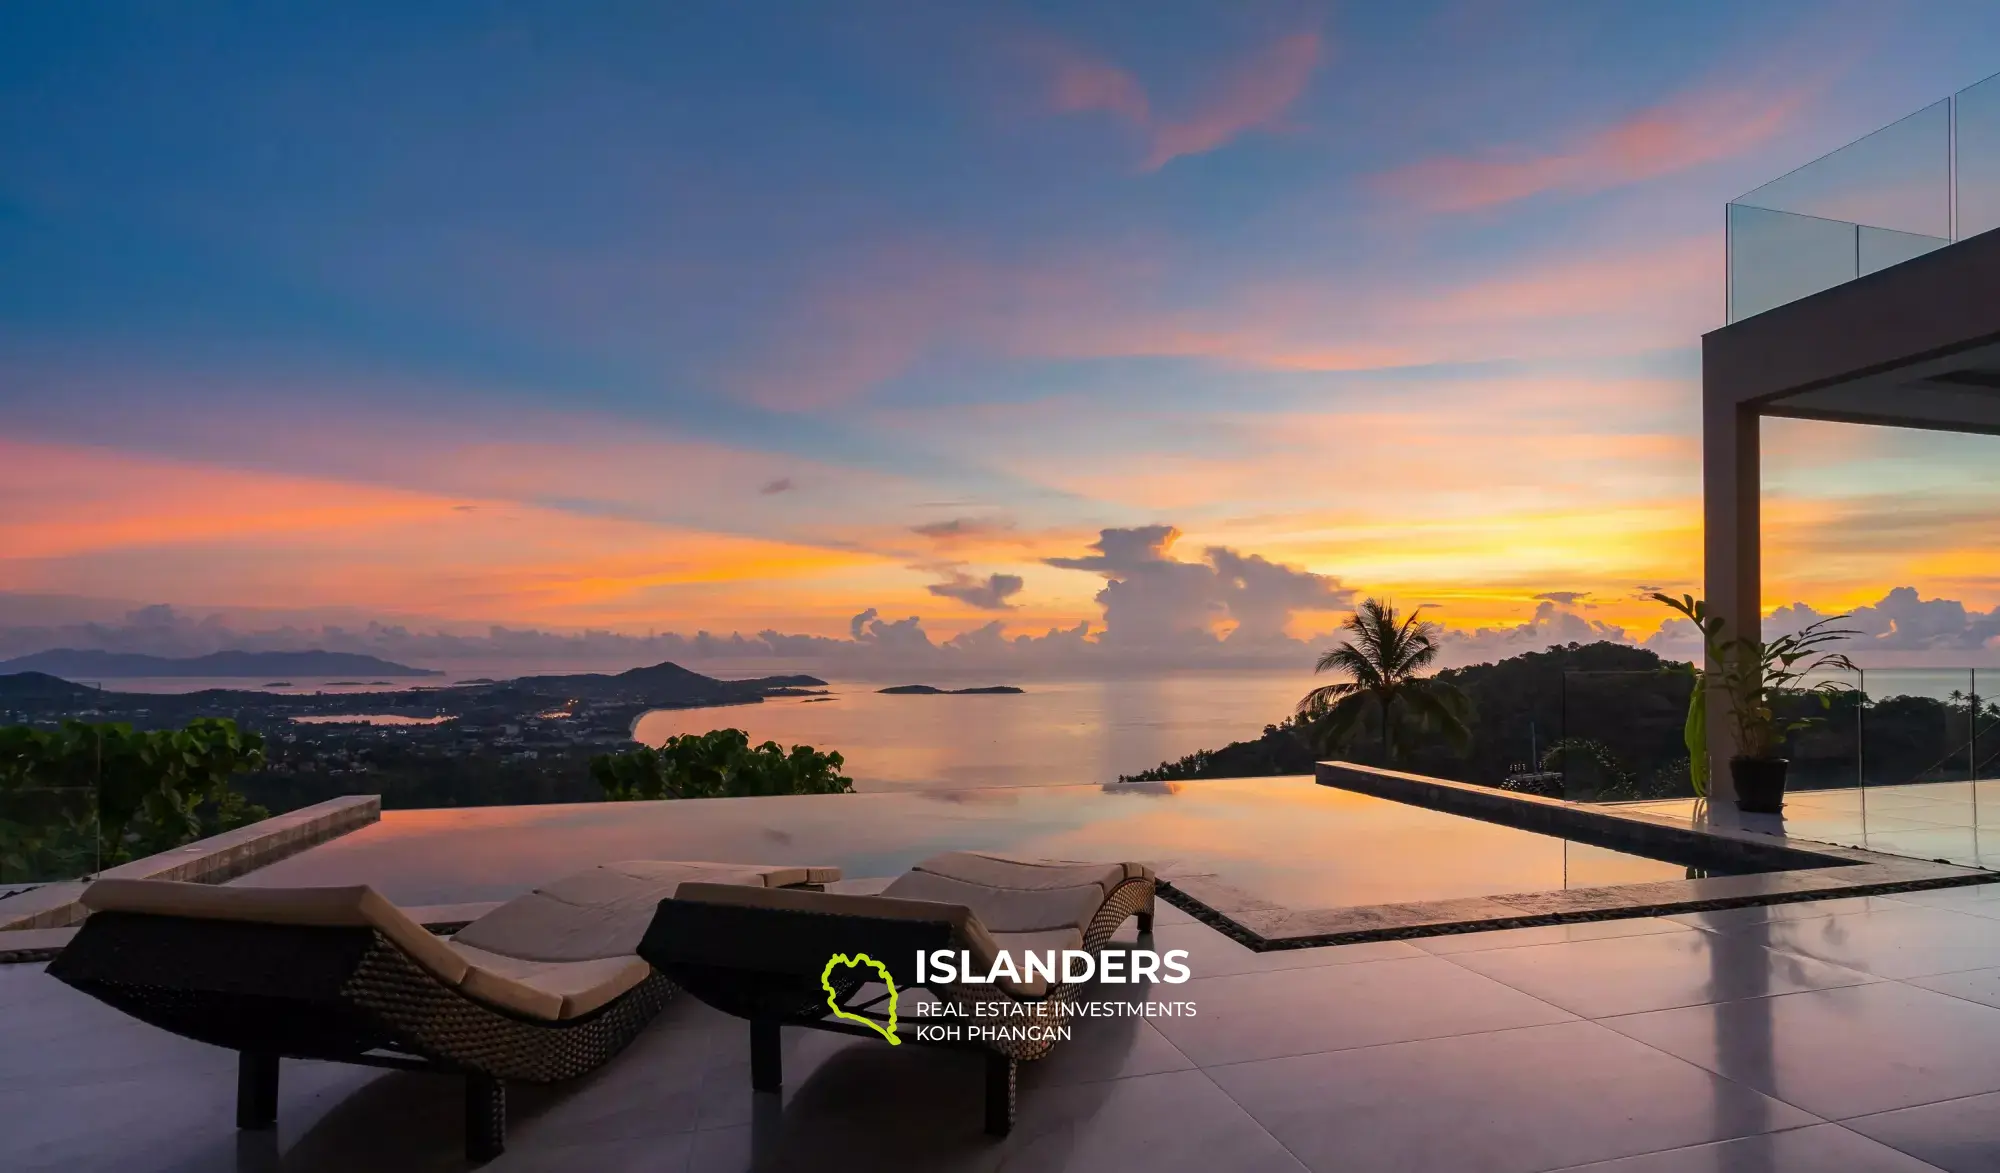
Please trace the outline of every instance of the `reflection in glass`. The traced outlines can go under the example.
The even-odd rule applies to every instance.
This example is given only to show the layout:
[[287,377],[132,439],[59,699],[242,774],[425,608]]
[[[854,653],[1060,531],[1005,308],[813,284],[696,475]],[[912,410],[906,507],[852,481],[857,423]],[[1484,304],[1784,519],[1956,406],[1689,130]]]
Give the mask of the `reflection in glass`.
[[1727,207],[1728,319],[1733,322],[1925,255],[1954,241],[2000,227],[2000,75],[1995,75],[1742,195]]
[[1962,239],[2000,227],[2000,74],[1961,91],[1955,98],[1955,116],[1957,224],[1955,238]]

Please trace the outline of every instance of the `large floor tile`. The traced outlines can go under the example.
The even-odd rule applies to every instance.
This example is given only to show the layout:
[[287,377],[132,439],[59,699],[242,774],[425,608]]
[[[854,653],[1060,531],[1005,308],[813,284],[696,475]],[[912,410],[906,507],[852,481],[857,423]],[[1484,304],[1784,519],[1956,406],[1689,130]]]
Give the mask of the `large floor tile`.
[[945,1127],[890,1112],[860,1118],[764,1114],[750,1124],[695,1134],[690,1173],[783,1173],[854,1169],[898,1173],[961,1173],[990,1170],[1062,1173],[1207,1173],[1218,1168],[1244,1173],[1299,1173],[1301,1166],[1248,1114],[1201,1073],[1188,1070],[1072,1087],[1062,1095],[1023,1099],[1015,1129],[1004,1141],[984,1136],[977,1119],[952,1121]]
[[1970,826],[1895,831],[1879,830],[1871,826],[1865,835],[1852,841],[1852,845],[1871,851],[1923,860],[1940,860],[1966,866],[1983,866],[1987,860],[2000,856],[2000,838],[1981,835]]
[[1605,1019],[1602,1024],[1830,1120],[2000,1090],[2000,1011],[1893,981]]
[[1572,1022],[1218,1067],[1208,1073],[1291,1151],[1315,1170],[1338,1173],[1450,1169],[1456,1173],[1525,1173],[1814,1123],[1809,1115],[1588,1022]]
[[1886,812],[1834,811],[1791,805],[1782,818],[1761,829],[1795,839],[1856,845],[1869,835],[1901,834],[1906,832],[1946,830],[1970,825],[1953,821],[1953,813],[1946,807],[1930,805],[1914,808],[1901,807]]
[[1895,909],[1905,906],[1898,900],[1887,897],[1836,897],[1826,899],[1793,901],[1671,915],[1666,919],[1691,927],[1711,929],[1733,929],[1776,921],[1817,919],[1825,917]]
[[672,1025],[655,1023],[611,1063],[553,1090],[526,1086],[510,1093],[513,1110],[512,1135],[521,1143],[547,1147],[665,1136],[692,1131],[699,1121],[706,1077],[721,1039],[708,1030],[674,1029]]
[[1076,1173],[1204,1173],[1223,1168],[1235,1173],[1300,1173],[1302,1166],[1285,1148],[1202,1072],[1178,1072],[1091,1085],[1025,1104],[998,1168],[1013,1173],[1069,1171]]
[[1409,943],[1420,951],[1436,955],[1443,955],[1492,949],[1676,932],[1688,928],[1669,918],[1636,917],[1444,935],[1411,939]]
[[[1897,903],[1939,908],[2000,920],[2000,883],[1987,883],[1896,894],[1881,900]],[[2000,832],[1995,832],[1994,842],[2000,845]]]
[[1920,978],[1906,979],[1909,984],[1952,996],[2000,1008],[2000,968],[1956,972]]
[[[884,1173],[990,1173],[1002,1158],[997,1142],[981,1133],[977,1121],[945,1133],[920,1120],[912,1127],[898,1128],[873,1115],[855,1127],[838,1120],[791,1118],[774,1106],[761,1107],[754,1122],[691,1133],[685,1169],[690,1173],[814,1173],[850,1169]],[[674,1171],[682,1167],[663,1162],[654,1168]]]
[[1194,1002],[1195,1017],[1156,1017],[1152,1022],[1180,1051],[1202,1066],[1569,1020],[1569,1013],[1434,956],[1265,972],[1195,980],[1178,987],[1156,987],[1155,998]]
[[1077,1084],[1190,1069],[1195,1065],[1144,1018],[1081,1019],[1075,1023],[1073,1037],[1044,1058],[1022,1065],[1019,1071],[1022,1095],[1054,1094],[1055,1089]]
[[1941,908],[1907,906],[1822,918],[1778,921],[1709,931],[1745,935],[1770,948],[1798,954],[1885,977],[1902,978],[2000,966],[2000,922]]
[[[334,1064],[289,1062],[283,1065],[277,1126],[269,1131],[241,1133],[234,1126],[235,1073],[190,1072],[178,1077],[157,1073],[136,1079],[51,1088],[34,1094],[31,1111],[0,1115],[0,1167],[9,1170],[143,1169],[163,1173],[213,1173],[217,1171],[319,1173],[366,1168],[387,1173],[437,1173],[462,1167],[463,1138],[457,1081],[447,1077]],[[10,1106],[26,1099],[12,1094],[0,1100]]]
[[1937,1173],[1935,1167],[1834,1124],[1818,1125],[1575,1167],[1563,1173]]
[[2000,1168],[2000,1094],[1986,1094],[1863,1117],[1846,1122],[1847,1127],[1952,1173],[1987,1173]]
[[1828,790],[1788,791],[1785,797],[1787,807],[1806,806],[1822,809],[1880,812],[1915,810],[1971,803],[1972,794],[1965,783],[1934,783],[1905,786],[1874,786]]
[[1669,933],[1453,954],[1453,962],[1581,1016],[1598,1017],[1880,981],[1866,973],[1799,956],[1774,952],[1756,943],[1748,933]]
[[[1204,924],[1192,921],[1178,925],[1158,925],[1148,947],[1161,953],[1184,949],[1189,955],[1185,963],[1195,979],[1280,969],[1304,968],[1423,956],[1423,952],[1408,942],[1384,941],[1300,949],[1284,949],[1256,952]],[[1129,924],[1113,939],[1113,943],[1137,943]]]
[[881,1040],[793,1027],[782,1028],[783,1088],[776,1098],[751,1091],[748,1023],[732,1021],[731,1026],[715,1033],[713,1053],[702,1078],[698,1128],[707,1129],[751,1123],[758,1113],[775,1101],[793,1118],[852,1109],[871,1119],[880,1114],[885,1125],[892,1112],[902,1110],[932,1118],[971,1119],[976,1126],[981,1103],[982,1069],[976,1053],[913,1044],[893,1047]]
[[232,1052],[190,1040],[138,1021],[47,976],[35,974],[33,989],[17,989],[18,1001],[0,1010],[0,1098],[13,1089],[43,1089],[116,1079],[125,1080],[151,1073],[166,1075],[222,1072],[233,1076],[237,1064]]
[[691,1132],[670,1135],[547,1146],[512,1143],[501,1157],[479,1168],[481,1173],[575,1173],[586,1170],[590,1173],[660,1173],[664,1170],[681,1171],[687,1166],[693,1138]]

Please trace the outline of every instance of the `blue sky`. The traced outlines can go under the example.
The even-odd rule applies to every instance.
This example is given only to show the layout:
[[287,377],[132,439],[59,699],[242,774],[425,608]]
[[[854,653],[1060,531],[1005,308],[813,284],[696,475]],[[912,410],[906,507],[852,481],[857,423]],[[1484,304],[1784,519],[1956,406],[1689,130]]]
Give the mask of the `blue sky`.
[[[1430,602],[1456,627],[1524,621],[1551,591],[1590,591],[1601,618],[1642,623],[1635,585],[1698,583],[1697,338],[1722,322],[1722,204],[1731,197],[2000,68],[2000,10],[1989,4],[1443,4],[1375,5],[337,5],[12,5],[0,16],[0,504],[0,590],[12,595],[390,615],[441,625],[504,621],[568,628],[844,631],[857,610],[923,615],[931,631],[1034,631],[1102,618],[1106,572],[1069,568],[1106,529],[1175,526],[1157,558],[1201,563],[1210,548],[1261,556],[1334,585],[1290,602],[1295,633],[1325,626],[1353,590]],[[1789,425],[1772,435],[1773,602],[1849,606],[1902,584],[1993,607],[1990,445]],[[1898,549],[1858,550],[1841,538],[1918,501],[1922,520]],[[1169,617],[1211,630],[1247,620],[1212,600]]]

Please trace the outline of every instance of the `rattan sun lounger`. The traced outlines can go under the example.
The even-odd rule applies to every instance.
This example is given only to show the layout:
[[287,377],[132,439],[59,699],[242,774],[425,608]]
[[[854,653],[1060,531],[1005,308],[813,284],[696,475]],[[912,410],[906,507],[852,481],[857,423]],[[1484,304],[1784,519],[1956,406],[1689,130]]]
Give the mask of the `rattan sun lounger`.
[[[1019,859],[960,851],[929,858],[873,896],[689,884],[661,903],[639,954],[702,1001],[750,1022],[752,1088],[775,1093],[783,1086],[779,1028],[789,1025],[868,1036],[890,1025],[869,968],[829,964],[838,955],[864,954],[886,967],[899,993],[921,986],[942,1003],[965,1010],[962,1022],[992,1022],[1032,1015],[1035,1021],[1054,1024],[1085,983],[1056,981],[942,982],[917,972],[917,954],[945,950],[969,953],[983,976],[1001,952],[1082,950],[1096,955],[1127,917],[1137,915],[1141,933],[1151,932],[1156,883],[1151,868],[1135,863],[1101,864]],[[1017,1063],[1043,1057],[1056,1045],[1053,1031],[1039,1037],[944,1043],[977,1049],[985,1054],[985,1122],[988,1133],[1005,1136],[1014,1122]],[[913,1030],[907,1004],[895,1032],[902,1041],[934,1043]],[[982,1015],[977,1003],[1005,1003],[987,1008],[1000,1014]]]
[[838,869],[638,861],[605,865],[540,887],[469,923],[449,940],[435,936],[367,886],[283,889],[148,881],[98,880],[81,898],[91,915],[49,969],[51,975],[154,1026],[239,1052],[237,1126],[265,1128],[275,1123],[280,1058],[316,1059],[459,1074],[465,1078],[466,1152],[475,1162],[490,1159],[505,1147],[506,1082],[552,1083],[592,1071],[625,1047],[666,1004],[675,986],[635,954],[659,901],[693,880],[709,888],[815,886],[838,878]]

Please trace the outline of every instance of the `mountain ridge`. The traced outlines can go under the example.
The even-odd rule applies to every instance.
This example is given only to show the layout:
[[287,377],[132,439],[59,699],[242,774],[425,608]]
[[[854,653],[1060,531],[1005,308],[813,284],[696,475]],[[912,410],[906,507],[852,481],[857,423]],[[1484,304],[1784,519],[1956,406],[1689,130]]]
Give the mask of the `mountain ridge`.
[[62,678],[237,678],[273,680],[289,676],[367,676],[424,677],[444,675],[437,670],[407,666],[370,655],[319,650],[251,652],[223,651],[196,657],[166,657],[135,653],[116,653],[93,649],[57,648],[0,661],[0,674],[38,672]]

